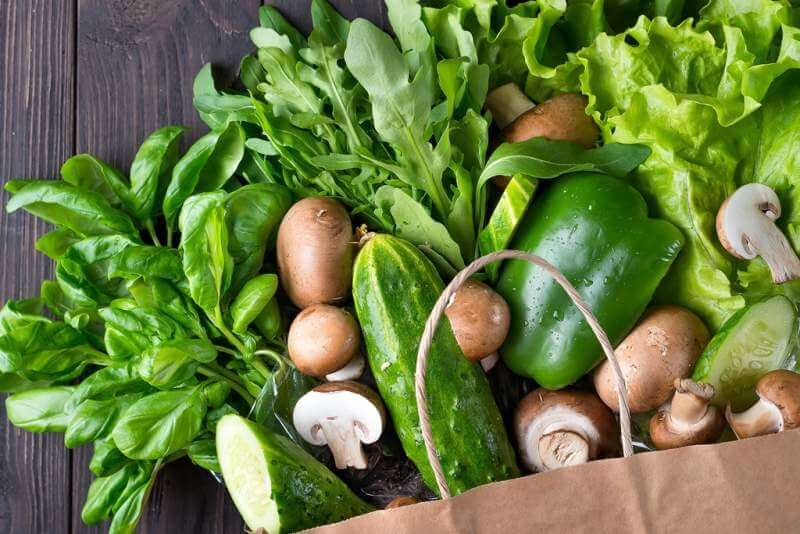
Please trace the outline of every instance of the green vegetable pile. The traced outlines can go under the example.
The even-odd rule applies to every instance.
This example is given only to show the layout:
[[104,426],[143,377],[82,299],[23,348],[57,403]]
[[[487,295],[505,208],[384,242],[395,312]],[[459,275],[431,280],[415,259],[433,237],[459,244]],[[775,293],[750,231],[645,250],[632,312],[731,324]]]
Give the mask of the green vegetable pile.
[[[160,468],[184,456],[211,473],[221,473],[214,439],[218,420],[233,413],[254,420],[269,431],[246,426],[235,431],[270,444],[271,454],[293,468],[311,464],[293,442],[314,453],[292,427],[292,407],[318,381],[297,371],[286,352],[286,321],[295,311],[280,293],[274,251],[278,225],[295,200],[312,196],[335,197],[367,230],[396,236],[372,242],[370,255],[356,262],[355,303],[372,363],[383,339],[396,339],[397,349],[374,374],[406,450],[432,488],[434,481],[420,440],[412,386],[415,316],[384,307],[385,299],[408,299],[423,320],[445,280],[478,256],[513,245],[573,259],[564,272],[584,283],[588,298],[618,341],[634,324],[655,292],[655,301],[681,305],[700,315],[713,331],[744,306],[778,293],[800,301],[798,282],[774,285],[765,262],[736,260],[717,241],[714,223],[719,205],[742,184],[757,180],[778,192],[785,211],[778,222],[795,249],[800,248],[800,199],[795,184],[800,162],[800,8],[779,0],[712,0],[706,4],[682,0],[530,0],[511,5],[505,0],[385,0],[395,39],[365,19],[345,20],[324,0],[311,1],[313,32],[306,38],[270,6],[260,9],[260,25],[249,34],[258,51],[242,59],[237,87],[221,90],[207,64],[194,81],[194,105],[210,131],[181,152],[183,128],[169,125],[146,138],[126,174],[85,153],[69,158],[61,168],[61,180],[12,180],[7,211],[26,210],[55,226],[35,246],[55,262],[55,279],[43,282],[40,297],[7,302],[0,312],[0,382],[10,422],[29,431],[63,433],[66,447],[94,446],[90,469],[95,475],[81,517],[89,525],[111,518],[111,533],[133,532]],[[525,303],[548,289],[532,273],[513,265],[501,272],[494,266],[484,274],[508,300],[514,314],[506,361],[511,369],[554,389],[575,382],[599,361],[599,347],[561,294],[536,311]],[[538,102],[559,93],[582,93],[602,133],[603,147],[591,149],[541,138],[491,148],[492,115],[484,107],[489,91],[512,81]],[[475,463],[498,471],[482,479],[442,454],[450,483],[458,493],[483,482],[513,476],[518,471],[484,375],[461,360],[434,363],[434,370],[454,368],[480,392],[481,427],[497,437],[496,449]],[[434,426],[457,425],[445,400],[455,394],[445,387],[432,389]],[[553,245],[548,236],[568,229],[565,219],[599,229]],[[327,473],[349,511],[370,509]],[[468,451],[480,432],[469,431],[446,442]],[[512,178],[500,195],[488,183],[498,175]],[[555,341],[545,335],[567,324],[572,335]],[[457,353],[451,334],[433,353]],[[581,244],[601,251],[589,260],[574,253]],[[539,182],[570,175],[536,196]],[[320,518],[345,518],[348,514],[319,509]],[[622,273],[628,285],[608,283],[608,275]],[[411,270],[426,278],[424,285],[407,278]],[[630,298],[623,307],[617,299],[621,290]],[[287,489],[286,502],[299,498]]]

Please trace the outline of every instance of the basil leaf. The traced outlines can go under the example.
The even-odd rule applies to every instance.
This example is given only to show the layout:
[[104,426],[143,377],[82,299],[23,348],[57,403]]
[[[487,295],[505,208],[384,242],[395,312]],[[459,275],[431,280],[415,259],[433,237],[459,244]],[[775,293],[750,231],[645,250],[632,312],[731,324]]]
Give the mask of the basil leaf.
[[52,224],[67,228],[79,235],[85,237],[96,235],[119,234],[135,235],[137,231],[130,217],[125,213],[112,207],[106,198],[99,193],[89,190],[76,187],[64,182],[52,181],[29,181],[11,186],[16,190],[6,206],[6,210],[10,213],[22,208],[34,215]]
[[247,282],[231,304],[230,311],[233,322],[233,331],[239,333],[245,332],[250,323],[258,316],[267,305],[276,293],[278,285],[278,279],[276,274],[264,274],[254,278]]
[[43,308],[41,299],[37,298],[17,300],[8,300],[0,311],[0,336],[6,335],[16,328],[21,327],[32,322],[50,322],[50,320],[42,316]]
[[117,447],[129,458],[144,460],[162,458],[186,446],[200,432],[206,412],[206,404],[198,387],[158,392],[143,398],[132,405],[122,416],[113,429],[112,436]]
[[[190,332],[197,337],[208,337],[196,307],[191,303],[188,296],[169,281],[156,277],[150,278],[141,278],[131,283],[128,287],[129,292],[140,306],[159,310],[165,315],[181,326],[185,331]],[[181,280],[179,284],[186,283],[181,271]]]
[[139,377],[133,364],[128,363],[123,365],[105,367],[95,372],[86,378],[76,387],[72,396],[69,401],[69,407],[76,407],[88,399],[103,399],[130,393],[150,392],[149,386]]
[[136,462],[137,469],[135,473],[129,477],[128,482],[120,497],[115,503],[113,509],[113,518],[109,527],[109,534],[134,534],[146,500],[155,481],[158,471],[150,462]]
[[163,211],[168,223],[172,228],[184,201],[194,193],[213,191],[221,188],[233,175],[242,159],[244,152],[244,137],[241,127],[236,123],[231,123],[222,130],[209,133],[196,141],[176,164],[163,201]]
[[82,401],[73,412],[65,432],[64,440],[66,448],[73,448],[105,437],[110,433],[119,417],[132,403],[143,395],[134,393],[115,398],[99,400],[89,399]]
[[16,426],[32,432],[64,432],[69,422],[70,414],[65,410],[68,401],[73,393],[74,388],[70,386],[59,386],[46,388],[34,389],[14,394],[8,397],[5,402],[7,416],[10,422]]
[[208,380],[201,385],[201,393],[206,403],[211,409],[215,410],[223,406],[231,390],[228,382],[220,380]]
[[73,231],[67,228],[57,228],[43,235],[36,241],[35,246],[36,250],[45,254],[51,259],[55,261],[59,260],[70,246],[81,240]]
[[263,310],[253,319],[253,324],[266,341],[270,341],[279,337],[282,333],[283,322],[280,308],[277,299],[273,298],[267,304]]
[[181,211],[179,225],[182,236],[179,248],[182,255],[183,270],[188,281],[191,297],[197,305],[213,317],[217,316],[220,299],[230,285],[232,277],[234,260],[228,252],[229,233],[225,221],[225,211],[222,205],[225,194],[221,192],[198,194],[188,199]]
[[143,221],[148,220],[157,215],[161,207],[161,201],[166,189],[170,173],[179,156],[179,144],[180,138],[187,129],[177,126],[168,126],[157,130],[148,136],[139,148],[130,168],[130,198],[127,206],[130,212],[137,218]]
[[651,151],[646,145],[612,143],[596,149],[586,149],[576,144],[565,141],[554,141],[539,137],[516,143],[504,143],[494,151],[479,178],[478,187],[481,188],[490,179],[495,176],[522,174],[534,178],[553,178],[569,173],[581,171],[596,171],[618,177],[624,177],[649,157]]

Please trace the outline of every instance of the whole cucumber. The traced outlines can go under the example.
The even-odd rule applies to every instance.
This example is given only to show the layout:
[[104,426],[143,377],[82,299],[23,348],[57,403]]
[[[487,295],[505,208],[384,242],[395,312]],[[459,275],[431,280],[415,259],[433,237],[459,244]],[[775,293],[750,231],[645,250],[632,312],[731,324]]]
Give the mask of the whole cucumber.
[[[434,266],[417,248],[405,240],[387,235],[376,235],[366,243],[357,256],[354,269],[353,293],[356,312],[361,326],[371,368],[406,454],[416,464],[428,486],[437,492],[435,479],[424,447],[415,399],[414,378],[417,352],[425,322],[444,286]],[[442,318],[429,354],[426,379],[429,415],[435,443],[450,492],[455,495],[480,485],[519,476],[515,457],[485,375],[479,365],[470,363],[460,351],[447,320]]]

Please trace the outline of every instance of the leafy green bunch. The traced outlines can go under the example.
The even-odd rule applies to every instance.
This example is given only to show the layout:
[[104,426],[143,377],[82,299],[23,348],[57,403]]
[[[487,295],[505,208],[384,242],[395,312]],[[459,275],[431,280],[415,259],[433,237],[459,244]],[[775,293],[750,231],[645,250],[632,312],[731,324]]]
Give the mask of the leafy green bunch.
[[[264,271],[265,257],[272,247],[278,224],[293,199],[281,185],[248,182],[242,171],[244,139],[240,124],[231,122],[222,130],[203,136],[181,156],[178,147],[183,128],[165,127],[151,134],[139,149],[128,176],[88,154],[75,155],[62,166],[60,181],[18,180],[6,184],[13,195],[6,207],[10,212],[22,208],[55,225],[55,229],[39,239],[35,247],[56,261],[55,279],[43,282],[40,298],[7,302],[0,312],[0,391],[12,393],[5,403],[11,423],[33,432],[62,432],[68,448],[92,443],[95,450],[89,467],[95,475],[81,517],[89,525],[113,516],[110,532],[132,532],[160,467],[185,455],[208,471],[219,472],[214,443],[216,421],[227,413],[242,413],[291,436],[290,411],[294,399],[315,384],[300,375],[283,355],[284,330],[277,298],[278,276]],[[170,247],[178,229],[181,235],[176,248]]]

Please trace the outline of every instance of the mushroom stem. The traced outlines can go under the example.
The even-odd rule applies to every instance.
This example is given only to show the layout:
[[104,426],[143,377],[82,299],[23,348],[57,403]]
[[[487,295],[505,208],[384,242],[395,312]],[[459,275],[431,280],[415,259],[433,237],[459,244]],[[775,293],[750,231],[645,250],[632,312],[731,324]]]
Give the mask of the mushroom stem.
[[319,424],[334,458],[334,461],[337,469],[344,469],[347,467],[352,467],[356,469],[365,469],[367,466],[367,459],[362,448],[360,440],[356,432],[356,423],[352,420],[348,424],[344,424],[336,418],[329,417],[320,421]]
[[715,392],[713,386],[706,384],[699,384],[689,379],[676,379],[674,383],[675,391],[671,405],[671,417],[674,422],[689,425],[693,425],[697,423],[706,415],[709,403],[713,398]]
[[740,413],[733,413],[729,403],[726,409],[725,416],[731,428],[734,432],[738,439],[742,439],[775,433],[781,431],[783,426],[783,418],[779,408],[773,403],[760,398],[752,407],[745,411]]
[[486,98],[486,107],[492,114],[493,119],[501,130],[513,122],[521,115],[527,111],[535,107],[535,105],[515,83],[507,83],[489,92]]
[[499,360],[499,353],[495,352],[480,360],[480,363],[484,371],[488,373],[490,371],[495,367]]
[[[760,234],[756,233],[743,235],[744,245],[753,249],[768,265],[775,283],[779,284],[800,278],[800,261],[784,234],[780,232],[771,232],[767,234]],[[766,211],[767,217],[772,212]]]
[[554,469],[562,467],[582,464],[590,461],[590,447],[586,437],[579,433],[567,430],[560,430],[542,436],[539,441],[538,447],[541,460],[546,469]]

